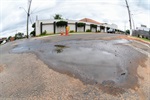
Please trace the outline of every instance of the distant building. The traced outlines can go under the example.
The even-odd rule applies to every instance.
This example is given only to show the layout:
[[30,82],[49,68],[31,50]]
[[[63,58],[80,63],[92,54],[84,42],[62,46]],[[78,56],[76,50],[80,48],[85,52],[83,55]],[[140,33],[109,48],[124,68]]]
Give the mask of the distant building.
[[139,37],[143,38],[150,39],[150,28],[146,28],[148,27],[145,25],[141,25],[140,27],[136,27],[136,30],[133,31],[133,35]]
[[[79,32],[85,32],[87,30],[91,30],[92,32],[96,32],[98,31],[103,32],[107,32],[107,30],[111,28],[113,29],[117,29],[117,25],[113,24],[107,24],[98,22],[92,19],[86,18],[79,20],[64,20],[62,21],[66,21],[68,26],[70,27],[70,31]],[[36,23],[35,31],[36,35],[40,35],[42,33],[46,31],[48,33],[54,33],[54,34],[62,32],[62,31],[65,32],[65,27],[57,27],[56,23],[60,21],[61,20],[48,19],[50,20],[37,20]],[[79,23],[85,23],[85,26],[83,27],[78,27],[77,24]],[[91,25],[92,24],[97,25],[97,27],[96,28],[92,28]]]
[[137,30],[149,31],[150,29],[149,27],[148,29],[146,25],[141,25],[140,27],[136,27],[136,31]]

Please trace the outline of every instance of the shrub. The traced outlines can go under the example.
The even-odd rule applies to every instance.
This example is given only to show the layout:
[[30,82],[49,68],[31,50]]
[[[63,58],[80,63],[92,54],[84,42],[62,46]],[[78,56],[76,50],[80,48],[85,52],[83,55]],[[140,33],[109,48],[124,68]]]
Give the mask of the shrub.
[[30,34],[31,36],[35,36],[35,30],[33,30]]
[[96,31],[99,32],[100,32],[100,30]]
[[89,29],[87,29],[86,32],[91,32],[91,30]]
[[129,34],[130,34],[130,30],[126,30],[126,33]]
[[75,30],[70,30],[70,33],[73,33],[74,31]]
[[97,25],[93,24],[91,24],[89,25],[93,28],[97,28]]
[[60,27],[67,26],[67,22],[65,21],[58,21],[56,24],[57,27]]
[[77,27],[84,27],[85,25],[85,23],[77,23]]

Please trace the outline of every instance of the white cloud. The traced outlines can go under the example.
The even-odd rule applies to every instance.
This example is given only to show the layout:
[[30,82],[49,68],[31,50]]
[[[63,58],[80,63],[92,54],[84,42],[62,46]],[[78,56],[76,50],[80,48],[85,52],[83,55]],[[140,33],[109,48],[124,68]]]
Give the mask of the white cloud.
[[[31,12],[31,16],[32,22],[34,22],[37,14],[39,19],[46,19],[53,18],[53,17],[56,13],[61,14],[63,18],[70,19],[74,19],[76,20],[87,17],[98,21],[101,22],[114,23],[118,25],[120,29],[124,30],[125,24],[127,29],[128,28],[129,28],[127,7],[126,9],[125,4],[125,0],[111,0],[107,1],[101,0],[33,0],[32,3]],[[27,0],[6,0],[1,2],[0,4],[1,8],[0,12],[1,16],[0,23],[1,27],[0,30],[0,36],[6,36],[15,34],[15,30],[26,32],[26,14],[24,10],[23,9],[19,9],[19,7],[24,7],[26,11],[27,5]],[[150,6],[150,0],[128,0],[129,2],[130,7],[131,11],[134,15],[133,17],[135,24],[135,26],[139,26],[141,24],[148,25],[146,26],[150,27],[150,9],[149,4]],[[31,26],[29,30],[32,30]],[[138,14],[136,16],[136,13],[140,13]]]

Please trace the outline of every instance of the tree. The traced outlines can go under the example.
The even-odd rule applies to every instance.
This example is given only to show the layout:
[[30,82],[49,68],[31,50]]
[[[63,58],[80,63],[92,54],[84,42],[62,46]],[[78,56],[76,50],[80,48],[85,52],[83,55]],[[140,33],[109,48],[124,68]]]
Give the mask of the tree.
[[9,36],[7,39],[7,41],[11,41],[10,40],[12,37],[13,36]]
[[130,30],[126,30],[126,34],[130,34]]
[[57,14],[56,13],[54,17],[53,15],[54,19],[63,19],[62,16],[63,15]]
[[30,34],[31,36],[35,36],[36,35],[35,32],[35,28],[36,24],[34,22],[32,25],[32,29],[33,27],[34,29]]
[[20,39],[24,38],[24,33],[18,32],[19,33],[15,34],[15,41],[16,39]]
[[36,29],[35,28],[35,23],[33,23],[32,26],[32,28]]

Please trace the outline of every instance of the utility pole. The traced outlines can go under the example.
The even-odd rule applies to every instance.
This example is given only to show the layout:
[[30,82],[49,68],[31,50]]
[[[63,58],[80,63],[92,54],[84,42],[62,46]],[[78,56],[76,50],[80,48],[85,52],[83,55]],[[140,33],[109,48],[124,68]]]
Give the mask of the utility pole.
[[28,0],[28,5],[27,18],[27,38],[29,38],[29,32],[28,34],[29,27],[29,23],[30,11],[31,4],[32,0]]
[[131,15],[129,7],[127,0],[125,0],[128,12],[129,18],[130,30],[130,34],[132,37],[132,26],[131,19]]

